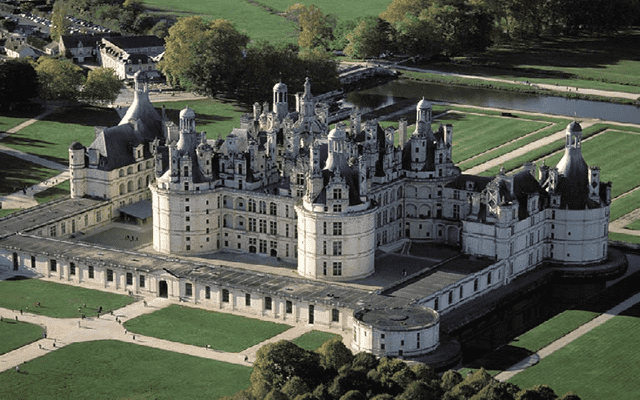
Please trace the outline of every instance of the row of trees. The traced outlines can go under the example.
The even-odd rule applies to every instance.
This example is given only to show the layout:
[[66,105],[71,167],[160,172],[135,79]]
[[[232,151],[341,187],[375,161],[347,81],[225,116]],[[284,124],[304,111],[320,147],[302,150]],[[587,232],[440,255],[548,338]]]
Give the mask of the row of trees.
[[416,399],[429,400],[580,400],[576,394],[568,393],[559,398],[548,386],[541,385],[528,389],[521,389],[514,384],[496,381],[482,368],[465,377],[452,369],[439,377],[432,368],[423,364],[408,365],[401,360],[386,358],[378,359],[370,353],[360,353],[354,356],[339,339],[326,342],[315,352],[305,350],[286,340],[264,346],[258,351],[251,378],[251,386],[225,400],[341,400],[412,400]]
[[36,96],[46,100],[76,101],[81,100],[96,104],[114,102],[122,86],[121,82],[112,70],[107,68],[98,68],[90,71],[86,77],[81,68],[67,60],[45,57],[40,57],[37,62],[30,61],[10,60],[0,63],[0,105],[7,106],[28,101]]
[[279,80],[287,84],[291,92],[302,91],[305,77],[313,78],[314,89],[319,93],[334,90],[340,86],[335,62],[328,57],[324,51],[309,49],[299,52],[295,46],[285,45],[275,45],[264,42],[251,43],[247,36],[237,31],[230,22],[220,19],[212,21],[207,21],[200,17],[188,17],[181,19],[169,29],[169,34],[166,38],[165,53],[163,60],[158,65],[170,83],[211,96],[222,94],[250,101],[265,100],[270,97],[271,87]]
[[377,17],[362,18],[356,21],[339,21],[335,15],[325,15],[318,7],[295,4],[286,11],[287,18],[298,23],[300,33],[298,43],[301,48],[320,47],[333,50],[343,50],[352,57],[361,58],[377,57],[387,52],[426,56],[442,55],[449,56],[475,50],[481,50],[497,41],[521,40],[548,34],[606,33],[640,23],[640,2],[636,0],[578,0],[574,1],[554,0],[393,0],[385,11]]

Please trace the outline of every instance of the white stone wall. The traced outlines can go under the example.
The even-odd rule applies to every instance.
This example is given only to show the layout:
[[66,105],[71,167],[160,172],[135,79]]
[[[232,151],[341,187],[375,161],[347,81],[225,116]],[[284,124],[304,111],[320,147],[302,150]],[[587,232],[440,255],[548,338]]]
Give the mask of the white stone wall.
[[[435,350],[439,344],[439,322],[432,325],[420,328],[404,330],[384,330],[354,318],[353,323],[353,339],[351,342],[351,349],[355,352],[369,352],[379,357],[390,356],[418,356],[429,352]],[[420,345],[418,348],[418,341]]]
[[[306,278],[329,280],[349,280],[367,276],[374,272],[375,238],[375,218],[377,207],[362,211],[350,213],[329,213],[321,211],[310,211],[301,205],[297,205],[296,210],[298,217],[298,273]],[[334,223],[341,223],[341,235],[334,235]],[[335,243],[340,243],[341,254],[334,255]],[[333,263],[339,263],[341,269],[338,275]]]
[[580,210],[570,210],[554,209],[546,210],[547,222],[549,229],[550,244],[549,253],[551,260],[569,264],[579,264],[603,261],[607,256],[609,212],[609,205],[601,208]]

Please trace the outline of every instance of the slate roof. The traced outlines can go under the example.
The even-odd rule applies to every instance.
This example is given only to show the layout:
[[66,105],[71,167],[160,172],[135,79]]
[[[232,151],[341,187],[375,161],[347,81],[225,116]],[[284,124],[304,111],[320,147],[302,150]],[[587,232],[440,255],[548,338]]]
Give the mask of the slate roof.
[[107,39],[110,43],[124,50],[131,49],[149,47],[153,47],[164,46],[165,44],[164,40],[156,36],[150,35],[144,36],[125,36],[111,37]]

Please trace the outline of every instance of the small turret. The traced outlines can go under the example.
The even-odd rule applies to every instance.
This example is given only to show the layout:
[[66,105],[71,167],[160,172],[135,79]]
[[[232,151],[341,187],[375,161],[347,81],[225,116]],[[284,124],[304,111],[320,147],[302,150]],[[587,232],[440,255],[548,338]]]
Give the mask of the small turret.
[[288,113],[288,89],[285,84],[280,82],[276,84],[273,88],[273,112],[275,113],[278,120],[282,121]]

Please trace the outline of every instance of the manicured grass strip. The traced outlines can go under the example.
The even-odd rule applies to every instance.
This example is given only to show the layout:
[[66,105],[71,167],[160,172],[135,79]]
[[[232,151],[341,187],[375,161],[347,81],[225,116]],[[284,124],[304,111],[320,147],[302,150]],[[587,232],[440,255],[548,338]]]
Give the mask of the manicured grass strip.
[[637,220],[627,225],[625,228],[635,230],[640,230],[640,220]]
[[[6,195],[19,191],[26,186],[31,186],[45,180],[60,174],[60,171],[44,167],[38,164],[32,163],[9,155],[4,153],[0,153],[0,195]],[[3,145],[10,138],[6,138],[2,141]]]
[[229,314],[175,305],[171,305],[155,312],[138,317],[126,322],[124,325],[129,331],[181,343],[204,347],[209,345],[214,349],[229,352],[239,352],[288,330],[291,326]]
[[0,398],[9,399],[205,399],[215,399],[232,394],[249,386],[252,368],[133,344],[109,340],[89,342],[74,343],[23,364],[20,374],[11,369],[0,374]]
[[[127,296],[52,282],[34,279],[11,281],[0,281],[0,307],[16,310],[23,310],[31,313],[60,318],[76,318],[83,314],[87,316],[93,316],[97,314],[97,309],[102,305],[103,313],[123,307],[136,301],[132,298]],[[41,306],[35,306],[35,302],[40,302]],[[77,308],[81,309],[80,313]]]
[[453,161],[456,163],[481,153],[488,149],[494,148],[528,133],[541,129],[549,124],[545,122],[529,121],[523,121],[516,119],[474,115],[470,114],[451,113],[437,119],[444,124],[451,123],[453,126]]
[[634,400],[640,398],[640,382],[637,378],[638,354],[640,354],[640,341],[636,333],[640,330],[640,319],[623,316],[617,316],[550,355],[537,364],[516,375],[508,381],[522,387],[531,387],[538,384],[547,384],[558,394],[574,391],[582,400],[606,399],[614,397],[618,400]]
[[316,350],[321,347],[323,343],[329,340],[336,338],[342,338],[338,335],[331,333],[313,330],[302,335],[291,341],[303,349],[312,351]]
[[[612,197],[614,198],[640,185],[640,179],[637,174],[637,171],[640,166],[637,155],[637,149],[640,148],[640,135],[634,133],[609,130],[588,140],[582,143],[582,155],[589,165],[598,165],[601,169],[601,181],[605,182],[609,181],[613,182],[611,193]],[[549,157],[546,160],[547,165],[556,165],[563,155],[563,152]]]
[[237,30],[246,34],[253,40],[265,40],[271,42],[278,42],[295,43],[297,39],[297,32],[293,23],[278,15],[273,14],[259,6],[257,2],[253,3],[243,0],[234,1],[220,0],[197,0],[185,2],[177,2],[170,0],[144,0],[145,7],[158,9],[163,13],[168,13],[180,16],[189,16],[198,15],[208,20],[225,19],[233,23]]
[[469,169],[515,150],[521,147],[541,139],[564,129],[571,120],[563,120],[528,136],[524,137],[488,152],[471,160],[464,161],[458,165],[463,170]]
[[640,206],[640,189],[630,193],[613,200],[611,205],[610,214],[610,221],[613,221],[631,212]]
[[42,338],[44,330],[41,326],[5,318],[0,323],[0,345],[0,354],[4,354],[11,351]]
[[598,313],[580,310],[567,310],[557,315],[515,339],[511,344],[512,346],[524,348],[533,352],[536,352],[581,326],[601,314]]
[[53,114],[22,129],[18,132],[10,135],[3,139],[2,144],[8,147],[45,158],[67,166],[69,154],[68,150],[69,146],[73,141],[77,141],[86,146],[90,145],[95,137],[94,126],[103,126],[108,127],[117,125],[120,120],[117,113],[114,109],[85,106],[63,111]]
[[61,198],[69,196],[70,192],[70,180],[66,180],[61,183],[34,195],[34,197],[38,203],[44,203]]
[[240,117],[245,113],[252,112],[241,105],[233,101],[213,100],[208,99],[204,100],[198,100],[154,103],[154,106],[159,109],[164,105],[166,108],[166,113],[168,118],[176,123],[179,121],[179,112],[187,106],[194,110],[196,117],[196,128],[199,132],[206,131],[208,139],[217,139],[219,134],[224,139],[234,128],[240,128]]
[[20,211],[20,209],[0,209],[0,218],[4,217],[15,212]]
[[[520,156],[514,158],[504,163],[503,165],[506,171],[511,171],[523,166],[526,161],[534,161],[547,156],[553,153],[564,149],[565,140],[563,139],[538,148]],[[606,124],[595,124],[583,130],[583,139],[600,132],[610,126]],[[481,176],[493,176],[499,173],[501,166],[496,166],[480,173]],[[556,165],[551,163],[545,160],[546,165],[550,166],[554,166]]]
[[608,236],[610,240],[631,243],[635,243],[640,244],[640,236],[631,235],[618,233],[614,232],[610,232]]

